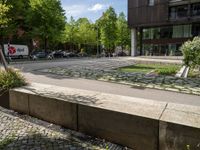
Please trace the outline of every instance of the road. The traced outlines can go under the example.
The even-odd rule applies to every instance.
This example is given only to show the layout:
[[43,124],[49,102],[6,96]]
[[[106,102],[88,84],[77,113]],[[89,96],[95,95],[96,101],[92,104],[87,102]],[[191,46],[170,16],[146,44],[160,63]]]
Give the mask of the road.
[[33,82],[47,84],[51,84],[64,87],[76,88],[79,89],[95,91],[106,93],[121,95],[126,96],[150,99],[158,101],[163,101],[177,103],[192,105],[196,105],[200,106],[200,96],[198,96],[173,92],[158,90],[145,88],[143,89],[134,88],[130,86],[105,82],[76,78],[67,78],[67,77],[41,73],[37,71],[37,70],[55,67],[75,68],[80,67],[89,67],[93,69],[100,68],[105,69],[109,69],[114,68],[118,66],[124,66],[136,63],[134,59],[127,57],[129,58],[107,59],[109,58],[99,59],[75,59],[65,60],[50,62],[28,63],[16,64],[12,66],[21,70],[29,82]]

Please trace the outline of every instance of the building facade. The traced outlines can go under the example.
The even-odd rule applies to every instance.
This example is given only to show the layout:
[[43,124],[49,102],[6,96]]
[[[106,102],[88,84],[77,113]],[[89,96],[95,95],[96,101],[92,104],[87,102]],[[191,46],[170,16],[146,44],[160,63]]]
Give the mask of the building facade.
[[200,0],[128,0],[128,23],[132,33],[132,50],[131,55],[134,56],[138,55],[155,56],[178,56],[182,55],[180,50],[180,46],[186,41],[196,36],[200,36]]

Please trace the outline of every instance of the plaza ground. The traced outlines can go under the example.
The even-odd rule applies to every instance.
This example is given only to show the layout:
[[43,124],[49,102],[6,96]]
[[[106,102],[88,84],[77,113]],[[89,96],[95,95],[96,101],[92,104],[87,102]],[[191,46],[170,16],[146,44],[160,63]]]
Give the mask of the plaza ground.
[[173,92],[153,89],[137,87],[128,85],[117,84],[99,81],[80,78],[68,77],[61,75],[49,73],[41,72],[43,70],[50,68],[57,68],[57,67],[70,69],[74,69],[89,68],[94,70],[99,69],[108,70],[120,67],[132,65],[136,62],[140,61],[144,62],[146,61],[150,62],[171,63],[181,64],[181,59],[155,59],[139,58],[126,57],[122,58],[113,58],[91,59],[70,59],[52,62],[26,63],[22,63],[11,65],[21,70],[29,82],[34,82],[38,83],[51,84],[59,86],[68,87],[87,90],[103,92],[104,93],[110,93],[112,94],[128,96],[155,100],[160,101],[164,101],[169,102],[186,104],[193,105],[200,105],[199,96],[187,94],[182,94],[177,92]]
[[[10,66],[21,70],[28,82],[34,82],[44,84],[50,84],[59,86],[100,92],[139,98],[144,98],[148,100],[152,100],[199,106],[200,106],[199,96],[195,95],[181,93],[162,90],[159,90],[142,87],[113,83],[86,79],[79,77],[70,77],[57,73],[44,72],[46,70],[50,70],[53,68],[61,68],[73,70],[85,70],[83,69],[97,70],[101,69],[107,71],[121,67],[133,65],[137,62],[144,62],[153,63],[151,62],[164,63],[180,64],[182,63],[180,59],[163,59],[158,59],[136,58],[127,57],[125,58],[113,58],[91,59],[70,59],[54,61],[25,62],[11,63]],[[0,109],[0,117],[1,121],[0,128],[0,149],[34,149],[83,149],[102,149],[121,150],[126,148],[107,142],[103,140],[92,137],[63,128],[25,115],[21,115],[15,112],[1,108]]]

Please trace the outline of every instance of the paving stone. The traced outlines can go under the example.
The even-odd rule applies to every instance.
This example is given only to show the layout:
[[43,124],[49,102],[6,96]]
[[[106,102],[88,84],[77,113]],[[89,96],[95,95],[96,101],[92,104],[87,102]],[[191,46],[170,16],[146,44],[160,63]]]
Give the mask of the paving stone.
[[122,149],[126,149],[126,148],[95,138],[70,130],[62,128],[58,126],[33,118],[29,116],[24,116],[9,110],[0,107],[0,150],[64,150],[68,149],[75,150],[85,150],[83,149],[92,150],[105,149],[105,145],[109,145],[110,150]]
[[[185,93],[192,93],[198,95],[200,95],[200,79],[198,78],[193,79],[191,78],[186,79],[184,78],[180,78],[169,76],[161,76],[157,75],[149,76],[145,74],[141,73],[125,73],[119,72],[114,68],[117,68],[127,66],[131,64],[134,64],[134,62],[127,62],[123,61],[113,62],[107,62],[99,61],[94,65],[89,63],[85,64],[83,62],[83,64],[67,66],[67,68],[63,68],[59,67],[46,69],[38,70],[40,72],[46,73],[50,72],[56,75],[69,76],[79,78],[83,78],[96,80],[112,82],[115,82],[123,84],[135,85],[136,83],[141,86],[146,87],[155,88],[157,89],[173,91]],[[149,84],[154,85],[156,86],[149,86]]]

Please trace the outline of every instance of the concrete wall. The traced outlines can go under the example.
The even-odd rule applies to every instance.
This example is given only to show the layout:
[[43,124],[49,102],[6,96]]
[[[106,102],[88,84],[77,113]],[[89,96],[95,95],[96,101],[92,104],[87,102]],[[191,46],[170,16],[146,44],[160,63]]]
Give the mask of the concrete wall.
[[[189,106],[185,105],[158,102],[154,101],[128,97],[100,93],[66,88],[62,89],[58,87],[48,87],[36,85],[30,89],[37,88],[42,91],[48,91],[53,97],[44,94],[35,93],[23,88],[12,90],[10,92],[10,104],[12,109],[29,114],[33,116],[56,124],[94,136],[109,140],[110,141],[116,143],[138,150],[178,150],[186,149],[186,145],[190,145],[191,149],[194,149],[200,146],[200,107]],[[56,95],[62,95],[61,98],[56,98]],[[87,101],[85,103],[81,100]]]

